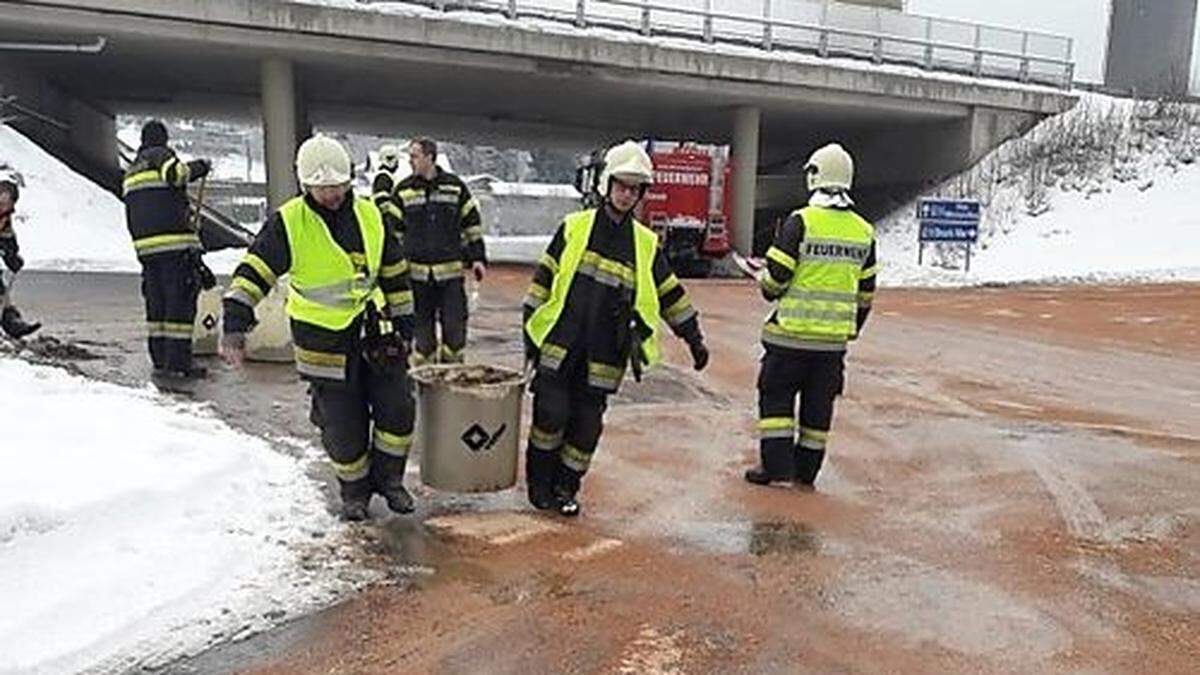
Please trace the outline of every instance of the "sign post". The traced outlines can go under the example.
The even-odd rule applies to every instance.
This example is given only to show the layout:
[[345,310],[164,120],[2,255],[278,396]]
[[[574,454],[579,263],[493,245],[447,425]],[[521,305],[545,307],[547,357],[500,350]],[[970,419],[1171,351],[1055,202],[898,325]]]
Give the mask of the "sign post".
[[918,265],[923,263],[923,248],[926,243],[960,242],[966,245],[966,262],[965,271],[969,272],[972,245],[977,242],[981,216],[981,205],[975,200],[933,199],[921,199],[918,203],[917,215],[919,223]]

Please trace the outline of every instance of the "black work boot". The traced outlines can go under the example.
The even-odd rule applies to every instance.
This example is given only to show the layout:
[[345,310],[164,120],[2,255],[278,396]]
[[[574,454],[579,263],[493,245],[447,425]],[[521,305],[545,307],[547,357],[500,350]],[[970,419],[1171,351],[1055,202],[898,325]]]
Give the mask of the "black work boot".
[[179,370],[181,376],[187,379],[203,379],[207,377],[208,373],[207,369],[205,366],[193,364],[184,369]]
[[760,451],[762,461],[759,466],[750,469],[745,472],[744,477],[747,482],[757,485],[769,485],[773,483],[791,483],[795,481],[796,475],[793,453],[789,443],[781,448],[774,445],[767,446]]
[[386,500],[389,510],[398,514],[405,514],[412,513],[415,507],[414,500],[403,484],[407,460],[407,456],[399,457],[374,450],[371,465],[371,478],[375,492],[379,494]]
[[0,316],[0,326],[8,336],[14,339],[21,339],[41,328],[42,323],[38,322],[30,323],[24,321],[16,307],[10,305],[4,309]]
[[796,479],[796,484],[811,487],[814,483],[822,465],[825,454],[825,450],[814,450],[797,446],[795,452],[797,472]]
[[372,492],[369,477],[354,481],[346,481],[339,479],[342,508],[342,516],[345,521],[358,522],[367,520],[369,503]]
[[557,452],[542,450],[529,446],[526,453],[526,477],[529,501],[537,510],[549,510],[558,508],[558,502],[555,496],[554,489],[555,476],[559,469],[561,461]]
[[785,483],[789,484],[795,481],[794,476],[788,475],[777,475],[770,473],[763,467],[759,466],[744,471],[744,479],[748,482],[757,485],[769,485],[775,483]]
[[186,377],[183,371],[168,369],[155,368],[151,374],[150,381],[160,390],[171,393],[190,394],[194,393],[195,384],[190,378]]
[[553,494],[557,504],[557,508],[560,514],[567,517],[575,517],[579,515],[581,510],[577,497],[581,484],[583,474],[560,463],[556,476],[553,490]]

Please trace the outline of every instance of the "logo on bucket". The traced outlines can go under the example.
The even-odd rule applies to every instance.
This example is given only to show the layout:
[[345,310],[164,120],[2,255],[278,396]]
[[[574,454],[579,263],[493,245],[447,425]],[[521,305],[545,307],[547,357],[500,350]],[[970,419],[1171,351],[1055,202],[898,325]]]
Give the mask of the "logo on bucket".
[[507,429],[507,424],[501,424],[494,434],[489,434],[479,423],[475,423],[462,434],[461,439],[471,451],[476,452],[492,449]]

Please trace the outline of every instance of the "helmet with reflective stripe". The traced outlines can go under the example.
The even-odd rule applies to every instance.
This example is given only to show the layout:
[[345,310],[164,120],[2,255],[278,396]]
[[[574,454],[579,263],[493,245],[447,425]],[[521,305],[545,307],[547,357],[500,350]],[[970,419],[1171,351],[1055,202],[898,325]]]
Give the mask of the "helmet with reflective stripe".
[[604,159],[604,167],[600,176],[599,188],[604,194],[608,193],[610,178],[615,177],[641,185],[650,185],[653,181],[653,168],[651,160],[646,151],[636,141],[628,140],[609,149],[606,153]]
[[810,191],[822,190],[833,191],[849,191],[852,185],[854,170],[853,158],[841,145],[834,143],[820,148],[812,154],[805,166],[805,172],[807,176],[807,186]]
[[351,158],[341,143],[328,136],[318,134],[304,141],[298,150],[296,160],[297,179],[303,187],[334,186],[348,184],[351,180]]
[[378,158],[381,165],[391,168],[398,166],[400,155],[399,150],[397,146],[389,143],[381,146],[378,152]]

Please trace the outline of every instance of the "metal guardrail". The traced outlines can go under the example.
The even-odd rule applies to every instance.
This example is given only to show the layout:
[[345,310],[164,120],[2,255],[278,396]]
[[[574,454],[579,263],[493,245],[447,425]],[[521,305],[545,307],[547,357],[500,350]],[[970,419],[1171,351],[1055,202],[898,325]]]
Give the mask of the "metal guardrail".
[[569,22],[580,28],[598,27],[638,33],[646,37],[663,36],[700,40],[708,44],[730,44],[753,47],[768,51],[798,51],[823,57],[850,57],[882,64],[908,65],[931,71],[953,72],[976,77],[994,77],[1071,89],[1074,80],[1073,39],[1036,31],[1025,31],[904,13],[899,11],[816,0],[536,0],[356,0],[361,4],[406,4],[427,6],[442,12],[468,11],[497,13],[511,20],[526,18]]

